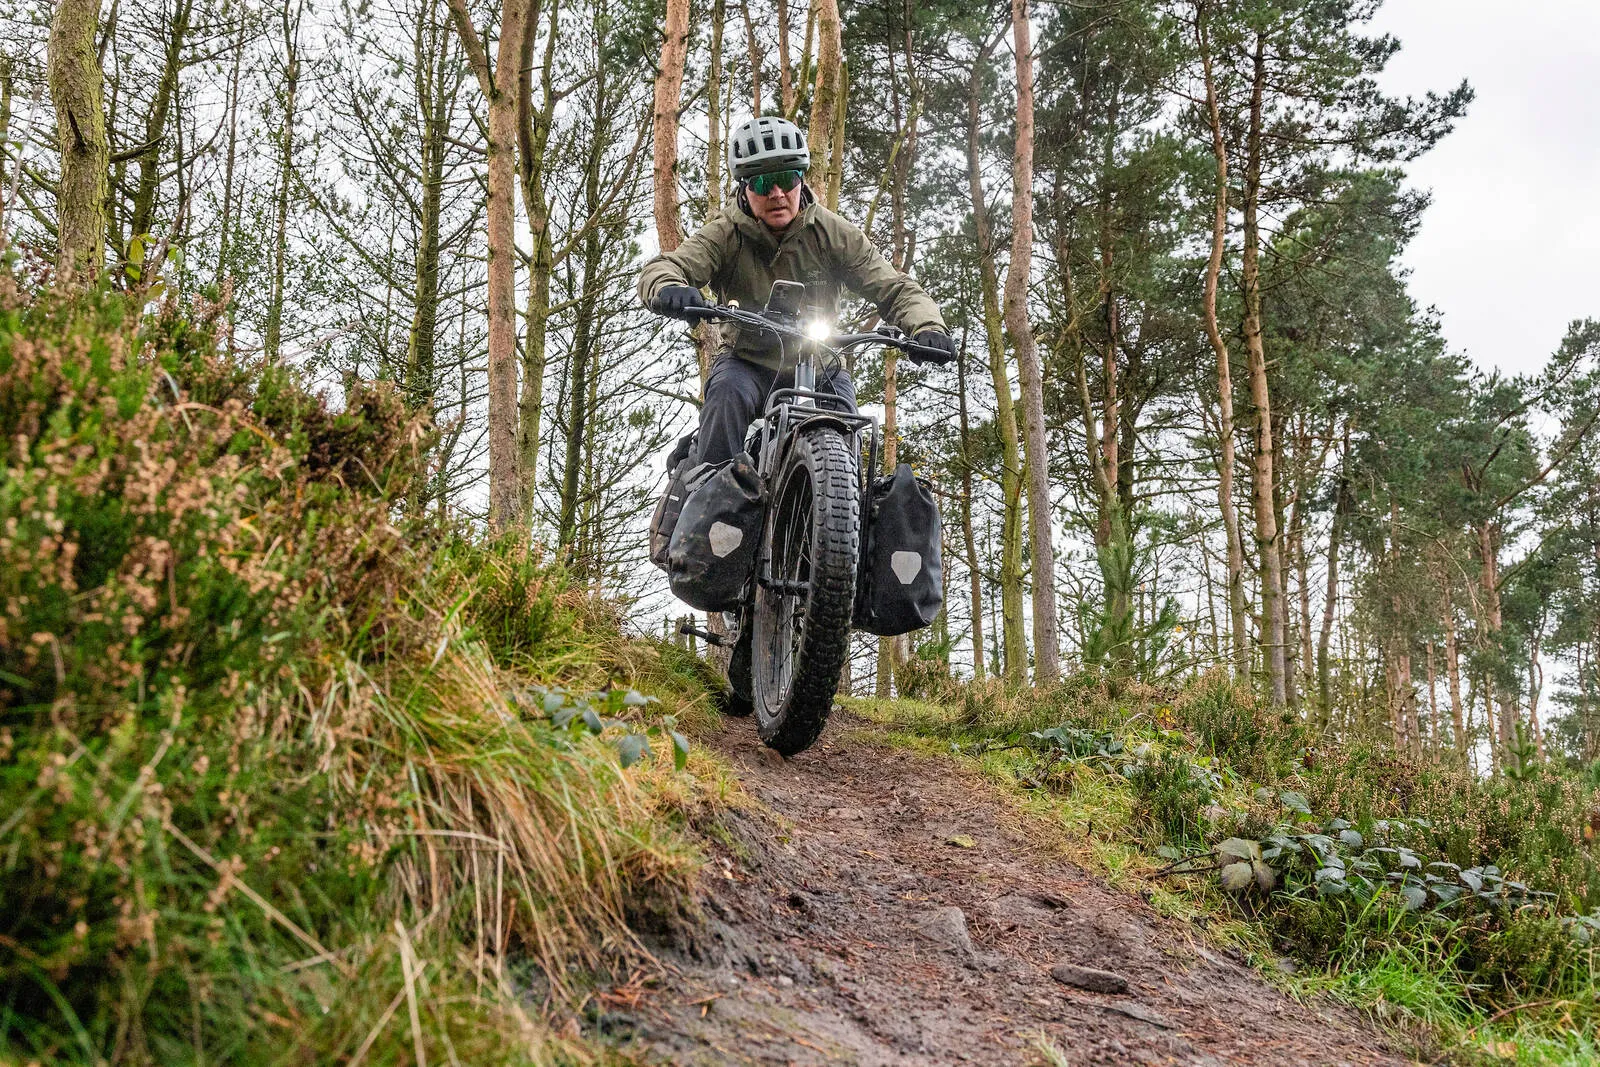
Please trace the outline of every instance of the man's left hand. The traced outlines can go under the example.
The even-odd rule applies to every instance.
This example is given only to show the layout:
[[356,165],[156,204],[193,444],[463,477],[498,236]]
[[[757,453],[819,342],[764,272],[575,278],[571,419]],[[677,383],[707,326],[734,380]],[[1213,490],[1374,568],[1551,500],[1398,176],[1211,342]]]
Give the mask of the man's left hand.
[[949,335],[939,330],[926,329],[917,333],[913,339],[914,343],[925,348],[934,349],[943,354],[944,358],[936,359],[930,356],[908,353],[913,362],[920,364],[926,361],[943,363],[953,361],[957,355],[955,343]]

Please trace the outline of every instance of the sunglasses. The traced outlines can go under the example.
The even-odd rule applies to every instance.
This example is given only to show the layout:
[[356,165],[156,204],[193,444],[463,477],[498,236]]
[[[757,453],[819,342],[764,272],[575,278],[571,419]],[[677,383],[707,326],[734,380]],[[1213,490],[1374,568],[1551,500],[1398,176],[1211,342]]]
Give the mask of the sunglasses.
[[758,175],[748,178],[747,187],[758,196],[767,196],[775,189],[780,189],[786,192],[794,190],[802,183],[803,173],[797,169]]

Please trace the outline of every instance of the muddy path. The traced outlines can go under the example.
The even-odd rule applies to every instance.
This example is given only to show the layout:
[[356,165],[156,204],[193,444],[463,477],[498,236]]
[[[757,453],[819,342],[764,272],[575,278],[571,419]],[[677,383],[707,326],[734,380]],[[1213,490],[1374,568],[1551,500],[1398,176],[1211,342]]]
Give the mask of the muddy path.
[[1407,1062],[1355,1016],[1329,1004],[1302,1006],[1136,898],[1115,891],[1064,859],[1037,826],[1028,831],[991,785],[962,773],[950,763],[872,744],[872,725],[837,712],[822,743],[788,762],[758,746],[750,721],[729,720],[711,743],[726,755],[764,811],[730,816],[705,879],[704,922],[692,936],[657,946],[661,961],[677,973],[653,989],[621,989],[606,997],[601,1025],[652,1061],[680,1064],[1019,1064],[1044,1062],[1034,1044],[1045,1036],[1075,1064],[1395,1064]]

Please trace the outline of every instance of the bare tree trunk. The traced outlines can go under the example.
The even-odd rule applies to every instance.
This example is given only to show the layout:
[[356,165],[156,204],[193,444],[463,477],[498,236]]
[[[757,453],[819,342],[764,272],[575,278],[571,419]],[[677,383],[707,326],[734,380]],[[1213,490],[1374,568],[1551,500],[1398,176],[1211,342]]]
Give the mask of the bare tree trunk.
[[842,188],[844,149],[849,78],[848,69],[841,58],[837,78],[838,87],[833,104],[833,122],[830,134],[829,159],[825,183],[825,204],[831,210],[838,211]]
[[974,677],[978,682],[985,678],[982,581],[972,517],[973,476],[972,443],[970,433],[966,386],[966,347],[963,342],[958,351],[957,379],[962,481],[961,511],[963,537],[970,582],[971,617]]
[[747,49],[750,71],[752,102],[752,114],[758,116],[762,114],[761,69],[761,54],[755,33],[754,26],[750,13],[748,0],[740,0],[743,20],[745,28]]
[[826,185],[831,171],[834,151],[833,135],[838,123],[841,91],[842,57],[842,29],[837,0],[813,0],[812,11],[817,23],[817,67],[807,135],[812,160],[811,169],[813,184]]
[[137,236],[149,233],[152,226],[159,183],[161,153],[166,127],[178,86],[193,0],[178,0],[169,26],[162,72],[146,123],[142,150],[136,158],[139,168],[139,177],[134,199],[130,236]]
[[518,466],[518,385],[516,330],[515,239],[516,153],[519,128],[517,78],[532,30],[530,0],[503,0],[496,60],[492,69],[485,49],[472,23],[466,0],[448,0],[456,28],[489,106],[487,123],[488,373],[490,479],[489,518],[491,530],[501,534],[519,522],[524,510]]
[[982,183],[979,139],[984,67],[998,37],[984,44],[971,70],[968,97],[967,155],[969,194],[973,211],[990,373],[996,398],[996,421],[1002,448],[1001,490],[1003,503],[1001,570],[1001,631],[1006,679],[1015,684],[1024,683],[1027,675],[1027,651],[1022,605],[1021,537],[1021,463],[1016,416],[1005,357],[994,242]]
[[248,22],[241,15],[237,34],[233,43],[234,57],[227,98],[227,116],[228,130],[224,169],[223,198],[219,229],[219,250],[216,277],[219,283],[229,275],[227,270],[233,222],[235,168],[238,142],[237,121],[240,77]]
[[1319,707],[1318,712],[1320,729],[1325,732],[1331,723],[1332,703],[1329,647],[1338,598],[1338,568],[1344,528],[1349,507],[1349,484],[1345,465],[1348,461],[1350,428],[1347,421],[1344,431],[1339,480],[1335,495],[1334,513],[1330,527],[1325,598],[1317,652],[1317,664]]
[[416,408],[431,404],[435,385],[440,275],[441,233],[449,111],[445,83],[450,55],[446,40],[446,28],[437,21],[437,9],[429,7],[424,21],[414,29],[418,62],[414,77],[420,123],[420,189],[417,238],[414,256],[413,318],[408,334],[406,374],[404,388],[407,401]]
[[1027,0],[1012,0],[1012,27],[1017,79],[1016,130],[1013,165],[1013,236],[1005,290],[1005,322],[1016,353],[1021,381],[1027,463],[1028,508],[1032,559],[1035,681],[1046,685],[1060,678],[1060,655],[1056,608],[1053,540],[1051,526],[1053,511],[1050,502],[1048,437],[1044,419],[1042,376],[1036,341],[1029,318],[1028,302],[1033,246],[1033,59]]
[[[1476,548],[1479,561],[1479,600],[1481,643],[1485,650],[1498,650],[1503,629],[1503,617],[1499,587],[1498,552],[1500,538],[1497,524],[1492,520],[1484,520],[1476,529]],[[1491,731],[1491,742],[1496,750],[1496,767],[1500,753],[1512,740],[1515,711],[1513,700],[1499,691],[1498,678],[1486,673],[1486,707],[1491,708],[1485,723]],[[1493,711],[1498,704],[1498,715]]]
[[47,74],[57,121],[60,168],[57,200],[58,272],[62,282],[69,285],[93,281],[103,265],[107,231],[106,210],[109,152],[103,101],[103,74],[95,49],[100,0],[59,0],[52,18],[48,46]]
[[298,37],[304,7],[302,0],[297,0],[292,9],[286,4],[279,12],[285,50],[282,129],[280,136],[280,159],[272,252],[272,283],[264,331],[264,352],[267,363],[277,363],[281,354],[281,333],[285,299],[287,244],[287,221],[290,205],[290,191],[294,170],[294,129],[300,71]]
[[[531,242],[526,320],[516,436],[519,520],[524,529],[531,525],[540,454],[551,280],[557,266],[550,223],[551,210],[545,184],[546,152],[559,96],[551,86],[559,36],[559,3],[548,7],[550,21],[541,63],[535,68],[533,57],[539,8],[533,7],[523,31],[522,48],[517,60],[516,101],[518,180],[521,188]],[[533,78],[537,68],[541,99],[534,105]]]
[[1452,581],[1446,575],[1441,583],[1446,641],[1445,647],[1448,684],[1451,706],[1454,735],[1453,741],[1460,761],[1465,766],[1468,756],[1468,746],[1462,696],[1460,663],[1455,614],[1451,594]]
[[[579,501],[585,446],[589,433],[589,423],[597,398],[591,395],[594,389],[595,321],[601,285],[599,278],[603,251],[599,228],[590,228],[585,237],[581,265],[581,287],[570,357],[571,372],[566,423],[566,443],[558,512],[558,544],[564,549],[566,562],[576,565],[580,573],[594,574],[593,561],[577,555]],[[584,216],[594,213],[600,203],[604,145],[606,75],[603,68],[596,71],[592,134],[583,173]]]
[[[723,41],[726,13],[726,0],[714,0],[712,11],[710,51],[708,66],[707,100],[708,133],[706,163],[707,220],[713,217],[721,210],[722,178],[722,124],[723,120],[722,81]],[[747,0],[742,0],[747,31],[751,33],[752,63],[755,59],[753,31],[750,26]],[[760,115],[759,102],[753,114]]]
[[1262,332],[1259,257],[1260,236],[1258,218],[1261,189],[1263,141],[1263,98],[1267,77],[1264,36],[1258,34],[1254,56],[1243,208],[1243,253],[1241,277],[1244,295],[1244,335],[1248,356],[1250,391],[1256,418],[1256,434],[1252,468],[1252,485],[1260,579],[1261,611],[1269,696],[1274,707],[1287,703],[1284,584],[1274,496],[1274,451],[1270,395]]
[[654,181],[654,214],[659,244],[663,253],[675,250],[684,240],[678,213],[677,172],[679,122],[678,115],[686,54],[689,10],[689,0],[667,0],[663,47],[654,96],[654,146],[653,159]]
[[790,14],[788,0],[777,0],[778,28],[777,43],[780,103],[783,115],[793,120],[796,110],[796,97],[792,70],[790,64],[789,40],[790,32]]
[[1229,351],[1220,330],[1217,311],[1218,281],[1224,253],[1228,213],[1228,160],[1205,25],[1206,0],[1196,0],[1197,29],[1204,74],[1208,119],[1211,130],[1213,153],[1216,161],[1215,204],[1211,249],[1205,279],[1203,305],[1206,330],[1215,354],[1218,369],[1219,425],[1218,500],[1227,543],[1227,585],[1231,624],[1231,643],[1235,676],[1243,681],[1250,676],[1250,659],[1247,638],[1242,537],[1234,499],[1235,451],[1233,397]]

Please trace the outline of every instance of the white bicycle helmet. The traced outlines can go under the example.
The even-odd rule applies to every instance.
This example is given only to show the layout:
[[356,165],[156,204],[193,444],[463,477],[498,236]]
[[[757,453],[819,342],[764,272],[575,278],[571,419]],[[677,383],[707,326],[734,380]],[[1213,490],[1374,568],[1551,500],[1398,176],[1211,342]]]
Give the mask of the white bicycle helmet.
[[756,175],[789,170],[805,171],[809,168],[810,157],[805,135],[795,124],[781,117],[753,117],[738,125],[729,135],[727,158],[729,171],[735,180],[742,181]]

